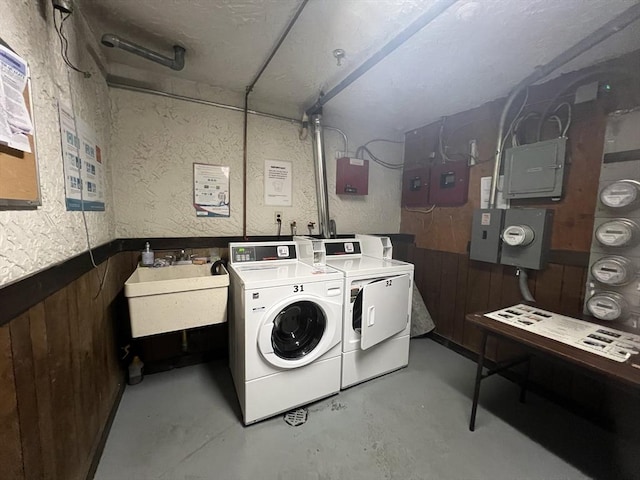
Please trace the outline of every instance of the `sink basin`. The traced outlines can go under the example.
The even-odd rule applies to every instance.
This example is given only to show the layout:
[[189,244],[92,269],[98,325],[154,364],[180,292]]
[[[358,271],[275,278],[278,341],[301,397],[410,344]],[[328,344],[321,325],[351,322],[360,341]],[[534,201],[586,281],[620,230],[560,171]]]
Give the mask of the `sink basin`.
[[224,267],[220,266],[221,275],[210,275],[211,264],[197,265],[190,264],[153,268],[139,266],[125,283],[125,295],[128,299],[132,336],[139,337],[187,329],[202,326],[225,322],[227,313],[227,299],[229,276]]

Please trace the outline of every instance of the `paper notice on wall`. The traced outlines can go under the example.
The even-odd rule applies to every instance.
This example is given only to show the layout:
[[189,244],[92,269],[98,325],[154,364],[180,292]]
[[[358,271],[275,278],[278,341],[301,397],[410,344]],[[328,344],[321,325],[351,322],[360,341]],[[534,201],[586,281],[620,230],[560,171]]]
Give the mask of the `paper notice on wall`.
[[59,113],[65,185],[66,206],[68,211],[105,211],[105,166],[101,148],[98,144],[95,132],[80,118],[74,118],[72,109],[59,103]]
[[30,145],[27,135],[33,134],[33,124],[24,96],[28,81],[29,75],[27,63],[19,56],[3,45],[0,45],[0,142],[8,145],[13,148],[27,152],[31,151]]
[[[489,209],[489,204],[491,188],[491,178],[493,178],[489,176],[487,177],[481,177],[481,202],[480,209]],[[509,201],[504,199],[503,191],[504,179],[504,175],[500,175],[498,182],[498,189],[496,199],[496,208],[501,209],[509,209]]]
[[264,201],[265,205],[280,206],[292,206],[292,163],[287,161],[271,160],[265,160],[264,181]]
[[230,217],[229,179],[230,167],[195,163],[193,165],[194,191],[194,205],[197,217]]

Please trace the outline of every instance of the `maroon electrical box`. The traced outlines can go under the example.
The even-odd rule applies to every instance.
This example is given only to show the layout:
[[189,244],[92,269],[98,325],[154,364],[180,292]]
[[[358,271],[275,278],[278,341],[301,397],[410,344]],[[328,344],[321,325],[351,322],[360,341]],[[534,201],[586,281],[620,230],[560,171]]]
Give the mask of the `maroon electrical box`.
[[336,180],[336,193],[340,195],[368,195],[369,160],[355,158],[344,157],[337,159]]
[[429,203],[433,205],[442,206],[458,206],[467,203],[469,182],[469,167],[466,161],[458,161],[456,162],[449,162],[432,166],[429,193]]
[[430,167],[414,167],[403,170],[402,204],[403,207],[425,207],[429,206],[429,193]]

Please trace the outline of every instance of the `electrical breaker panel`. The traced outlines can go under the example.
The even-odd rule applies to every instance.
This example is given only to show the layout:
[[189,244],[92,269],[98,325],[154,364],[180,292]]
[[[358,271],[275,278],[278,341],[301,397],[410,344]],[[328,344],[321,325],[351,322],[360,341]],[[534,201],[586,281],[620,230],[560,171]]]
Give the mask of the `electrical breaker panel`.
[[501,244],[501,235],[503,227],[505,209],[476,209],[473,214],[470,250],[470,259],[492,263],[499,263]]
[[336,178],[336,194],[343,195],[368,195],[369,160],[356,158],[342,157],[337,159]]
[[432,166],[429,193],[429,203],[433,205],[442,206],[458,206],[467,203],[469,183],[469,167],[465,161],[458,161],[456,162],[449,162]]
[[402,203],[402,207],[425,207],[429,206],[429,193],[430,167],[416,167],[403,170]]
[[550,197],[559,198],[562,194],[566,149],[567,138],[562,137],[554,139],[510,148],[505,151],[505,166],[504,195],[506,199],[540,198]]
[[605,138],[605,147],[600,176],[598,197],[594,222],[594,227],[584,308],[584,312],[602,320],[625,323],[640,330],[640,140],[637,135],[640,125],[640,111],[623,114],[614,114],[610,117]]
[[553,215],[553,211],[548,209],[517,209],[506,210],[503,229],[501,234],[502,246],[501,263],[518,267],[539,270],[546,266],[550,244]]

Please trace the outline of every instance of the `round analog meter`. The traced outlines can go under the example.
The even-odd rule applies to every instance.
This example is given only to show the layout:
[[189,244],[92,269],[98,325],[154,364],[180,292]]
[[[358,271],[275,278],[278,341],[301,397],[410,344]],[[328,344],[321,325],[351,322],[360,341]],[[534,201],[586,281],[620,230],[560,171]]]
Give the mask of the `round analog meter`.
[[630,220],[624,219],[614,219],[600,225],[596,230],[596,237],[599,243],[605,246],[612,247],[626,247],[633,246],[637,241],[640,229],[636,223]]
[[614,209],[630,207],[640,202],[640,182],[632,180],[619,180],[605,187],[600,194],[600,199],[603,204],[608,207]]
[[590,313],[600,320],[613,321],[620,320],[626,317],[628,305],[625,299],[620,294],[613,292],[603,292],[594,294],[587,302],[587,307]]
[[591,268],[591,273],[596,280],[601,283],[614,286],[619,286],[627,284],[633,280],[635,274],[632,262],[626,258],[618,256],[606,256],[596,261]]
[[510,246],[526,246],[532,243],[535,237],[534,232],[529,226],[525,225],[513,225],[507,227],[503,232],[502,237],[503,241]]

